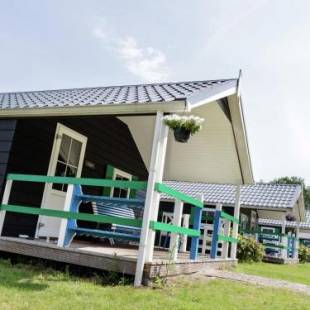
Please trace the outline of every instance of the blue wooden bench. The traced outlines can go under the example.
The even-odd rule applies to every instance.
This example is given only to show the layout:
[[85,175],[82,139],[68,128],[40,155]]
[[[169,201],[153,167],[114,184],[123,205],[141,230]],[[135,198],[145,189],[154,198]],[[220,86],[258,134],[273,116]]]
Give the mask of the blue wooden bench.
[[[80,186],[75,184],[69,212],[78,212],[81,203],[92,203],[94,215],[105,216],[112,219],[117,218],[124,220],[125,223],[137,219],[134,210],[137,210],[136,213],[141,213],[144,207],[145,200],[141,199],[123,198],[118,198],[103,196],[96,196],[83,194]],[[96,229],[77,227],[77,221],[73,219],[68,219],[65,229],[65,234],[63,246],[68,247],[75,236],[92,236],[104,238],[138,241],[140,238],[140,234],[141,228],[135,226],[125,225],[117,223],[116,224],[112,223],[110,227],[102,229]]]

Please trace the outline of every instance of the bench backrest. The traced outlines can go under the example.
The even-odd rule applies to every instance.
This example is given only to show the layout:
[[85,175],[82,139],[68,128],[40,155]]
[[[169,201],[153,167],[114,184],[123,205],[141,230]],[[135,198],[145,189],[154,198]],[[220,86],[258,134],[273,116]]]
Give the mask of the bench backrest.
[[94,214],[99,215],[115,216],[120,217],[126,218],[133,219],[135,218],[135,214],[132,208],[131,208],[124,204],[115,203],[111,202],[107,202],[103,203],[92,203],[93,209]]

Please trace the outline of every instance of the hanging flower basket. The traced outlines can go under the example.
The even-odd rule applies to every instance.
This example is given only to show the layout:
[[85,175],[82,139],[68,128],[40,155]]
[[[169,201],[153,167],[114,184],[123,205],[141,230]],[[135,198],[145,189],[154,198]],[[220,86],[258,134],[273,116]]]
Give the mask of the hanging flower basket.
[[287,214],[286,216],[286,220],[289,221],[296,221],[296,217],[292,214]]
[[180,127],[175,129],[174,130],[174,134],[175,140],[182,143],[186,143],[189,140],[191,132],[189,132],[191,131],[182,127]]
[[164,117],[164,122],[168,127],[174,131],[174,136],[176,141],[178,142],[185,143],[189,140],[191,134],[192,135],[193,135],[198,132],[202,129],[202,124],[204,121],[204,119],[196,116],[191,115],[189,116],[181,116],[174,114],[170,115],[168,115]]

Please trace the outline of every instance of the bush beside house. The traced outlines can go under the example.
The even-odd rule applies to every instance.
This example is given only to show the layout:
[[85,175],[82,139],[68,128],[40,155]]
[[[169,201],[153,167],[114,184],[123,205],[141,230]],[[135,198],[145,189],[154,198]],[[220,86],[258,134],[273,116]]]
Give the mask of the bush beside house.
[[303,245],[300,245],[298,251],[299,261],[302,263],[310,262],[310,248],[307,247]]
[[261,262],[263,258],[263,253],[264,253],[262,244],[258,243],[254,238],[250,237],[246,237],[239,235],[239,239],[237,251],[237,258],[242,262]]

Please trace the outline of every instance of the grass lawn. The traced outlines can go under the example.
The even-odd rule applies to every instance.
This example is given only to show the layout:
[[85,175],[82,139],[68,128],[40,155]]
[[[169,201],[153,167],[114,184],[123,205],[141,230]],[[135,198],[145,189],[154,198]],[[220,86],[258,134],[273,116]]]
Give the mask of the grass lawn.
[[255,263],[251,264],[247,263],[239,263],[237,267],[233,270],[240,272],[248,274],[263,276],[278,279],[310,285],[310,263],[306,264],[286,265],[275,264],[265,263]]
[[166,286],[161,289],[153,289],[147,288],[135,289],[130,286],[121,285],[117,286],[101,286],[95,282],[101,279],[79,279],[51,269],[20,264],[12,266],[8,261],[0,260],[0,309],[122,309],[194,309],[274,309],[309,309],[310,297],[292,293],[288,291],[257,287],[233,282],[217,280],[202,280],[182,281]]

